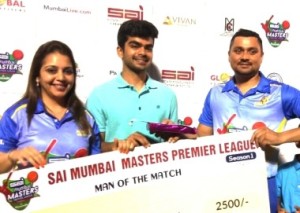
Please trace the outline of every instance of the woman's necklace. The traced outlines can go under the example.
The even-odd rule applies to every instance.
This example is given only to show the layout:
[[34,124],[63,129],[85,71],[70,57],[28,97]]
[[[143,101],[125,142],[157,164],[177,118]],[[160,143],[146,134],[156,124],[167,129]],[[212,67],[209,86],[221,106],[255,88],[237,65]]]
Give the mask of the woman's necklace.
[[52,115],[59,120],[61,120],[67,112],[68,110],[68,108],[55,107],[51,108],[44,104],[45,107],[48,113]]

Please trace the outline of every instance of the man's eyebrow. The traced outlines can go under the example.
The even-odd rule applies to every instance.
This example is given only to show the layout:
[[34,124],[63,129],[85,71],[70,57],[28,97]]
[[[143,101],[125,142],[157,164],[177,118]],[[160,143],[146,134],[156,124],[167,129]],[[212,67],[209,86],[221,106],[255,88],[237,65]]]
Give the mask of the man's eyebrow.
[[140,42],[134,41],[130,41],[129,44],[142,44]]
[[247,48],[240,46],[235,46],[237,47],[233,47],[233,49],[241,49],[246,50],[259,49],[258,47],[247,47]]
[[149,47],[153,47],[155,45],[153,44],[148,44],[144,45],[141,43],[137,41],[130,41],[129,44],[135,44],[141,46]]

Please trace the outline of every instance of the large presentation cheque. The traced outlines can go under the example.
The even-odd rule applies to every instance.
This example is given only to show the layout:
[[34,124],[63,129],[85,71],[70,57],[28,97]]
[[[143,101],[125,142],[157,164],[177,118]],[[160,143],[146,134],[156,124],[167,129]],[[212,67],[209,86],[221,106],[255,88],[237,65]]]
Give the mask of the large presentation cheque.
[[164,143],[153,145],[149,148],[139,147],[129,154],[122,154],[117,151],[88,157],[50,164],[39,170],[31,168],[0,175],[0,192],[4,195],[0,197],[0,212],[83,212],[87,213],[94,212],[121,213],[202,213],[249,212],[269,213],[269,207],[266,170],[263,150],[250,143],[252,132],[241,132],[215,136],[203,137],[196,140],[181,140],[174,144]]

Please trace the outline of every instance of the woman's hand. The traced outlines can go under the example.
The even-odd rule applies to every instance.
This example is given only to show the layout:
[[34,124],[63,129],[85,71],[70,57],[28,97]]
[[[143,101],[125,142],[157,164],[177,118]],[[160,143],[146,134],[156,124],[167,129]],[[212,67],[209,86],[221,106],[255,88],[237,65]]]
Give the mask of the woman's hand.
[[20,149],[16,149],[11,151],[7,154],[8,158],[13,164],[14,165],[19,165],[22,167],[34,166],[36,168],[44,167],[45,163],[46,165],[46,160],[45,158],[39,151],[32,147],[27,147]]

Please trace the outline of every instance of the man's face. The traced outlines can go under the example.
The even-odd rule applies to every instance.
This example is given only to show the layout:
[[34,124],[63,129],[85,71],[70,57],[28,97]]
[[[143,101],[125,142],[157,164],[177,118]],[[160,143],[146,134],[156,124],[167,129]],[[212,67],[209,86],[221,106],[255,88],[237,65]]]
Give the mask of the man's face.
[[231,47],[228,53],[229,57],[229,61],[232,68],[236,74],[244,75],[255,74],[259,71],[263,58],[263,53],[260,45],[256,37],[236,37],[233,42]]
[[128,37],[128,39],[125,44],[123,50],[120,46],[117,50],[119,56],[123,61],[124,68],[134,72],[137,73],[145,71],[151,64],[152,63],[154,42],[152,38],[129,37]]

